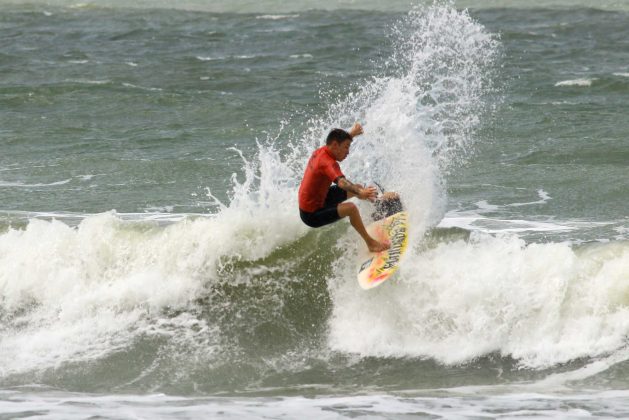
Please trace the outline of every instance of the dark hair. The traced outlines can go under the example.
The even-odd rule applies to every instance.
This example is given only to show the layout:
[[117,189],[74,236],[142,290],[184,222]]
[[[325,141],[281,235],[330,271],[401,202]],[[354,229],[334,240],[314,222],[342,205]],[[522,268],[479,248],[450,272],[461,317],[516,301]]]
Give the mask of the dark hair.
[[326,139],[326,145],[330,145],[333,141],[340,143],[348,139],[352,141],[352,136],[346,131],[342,129],[336,128],[332,130],[331,130],[328,135]]

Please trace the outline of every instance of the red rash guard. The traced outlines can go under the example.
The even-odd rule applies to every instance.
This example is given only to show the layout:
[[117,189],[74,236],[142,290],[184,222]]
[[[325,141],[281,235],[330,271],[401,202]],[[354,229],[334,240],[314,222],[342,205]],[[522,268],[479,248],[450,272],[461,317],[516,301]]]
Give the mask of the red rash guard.
[[325,145],[314,151],[307,165],[302,182],[300,186],[298,199],[300,209],[305,212],[313,212],[322,208],[331,183],[335,182],[340,177],[344,176],[337,161]]

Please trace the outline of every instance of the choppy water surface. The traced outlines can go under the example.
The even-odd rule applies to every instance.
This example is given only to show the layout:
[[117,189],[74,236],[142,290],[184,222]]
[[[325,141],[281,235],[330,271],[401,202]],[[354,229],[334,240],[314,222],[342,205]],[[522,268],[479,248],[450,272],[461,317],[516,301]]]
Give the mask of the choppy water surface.
[[[27,6],[4,0],[0,4],[0,290],[0,412],[11,417],[69,418],[338,417],[626,417],[629,315],[629,226],[625,212],[629,186],[626,176],[629,16],[622,2],[457,3],[402,5],[295,3],[287,10],[272,2],[257,5],[182,3],[177,10],[146,2],[129,9],[117,4],[34,3]],[[301,224],[296,209],[296,193],[306,160],[332,126],[348,127],[354,120],[364,121],[365,133],[341,167],[352,181],[380,183],[401,193],[412,218],[411,245],[406,260],[393,281],[367,293],[357,288],[354,263],[358,238],[346,222],[314,231]]]

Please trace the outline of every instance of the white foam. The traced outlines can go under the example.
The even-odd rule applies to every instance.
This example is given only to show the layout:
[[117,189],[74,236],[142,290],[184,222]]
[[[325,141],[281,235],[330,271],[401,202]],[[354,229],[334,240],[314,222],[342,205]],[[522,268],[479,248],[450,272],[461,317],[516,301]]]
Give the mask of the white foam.
[[83,84],[94,85],[104,85],[110,83],[111,83],[111,81],[107,79],[103,80],[95,80],[75,79],[68,79],[67,82]]
[[284,419],[316,419],[329,420],[343,418],[410,418],[421,417],[458,419],[477,418],[503,418],[547,418],[551,419],[608,418],[626,418],[629,412],[628,391],[624,390],[552,392],[491,392],[491,388],[476,387],[474,393],[445,390],[428,390],[420,392],[405,393],[401,395],[377,393],[307,397],[301,396],[257,397],[185,397],[160,394],[136,395],[104,395],[66,392],[6,390],[1,393],[0,410],[7,415],[18,418],[36,413],[38,418],[47,419],[120,418],[123,412],[125,418],[156,418],[163,419],[196,418],[249,419],[263,418]]
[[123,81],[122,85],[126,87],[132,88],[149,91],[163,91],[163,89],[161,88],[145,87],[136,85],[129,83],[124,83]]
[[534,201],[532,202],[516,203],[509,204],[506,206],[511,207],[517,207],[533,205],[544,204],[548,201],[552,199],[549,194],[542,189],[539,189],[537,192],[540,199],[541,200]]
[[258,57],[260,56],[254,55],[234,55],[232,56],[219,56],[215,57],[205,56],[196,56],[196,60],[197,59],[201,61],[213,61],[217,60],[236,59],[249,59]]
[[159,213],[157,214],[166,213],[170,213],[174,210],[174,206],[150,206],[143,209],[148,213]]
[[256,19],[273,20],[290,19],[297,18],[301,15],[297,14],[289,14],[285,15],[279,14],[272,15],[268,14],[270,15],[262,15],[256,16]]
[[372,293],[358,293],[350,282],[336,285],[334,313],[331,321],[330,345],[335,349],[365,356],[400,357],[430,357],[447,364],[461,363],[492,353],[511,356],[527,367],[542,368],[582,357],[595,357],[608,354],[622,347],[629,328],[626,321],[629,317],[628,290],[625,279],[629,273],[629,245],[625,242],[593,245],[577,252],[567,244],[528,244],[514,236],[495,237],[482,234],[473,234],[470,242],[443,243],[432,249],[406,259],[394,284],[381,286]]
[[[4,314],[16,314],[4,328],[0,343],[0,377],[22,372],[49,368],[63,363],[98,359],[129,345],[140,335],[166,335],[175,340],[199,340],[202,345],[187,345],[203,354],[215,351],[216,345],[212,342],[217,326],[197,320],[190,308],[209,282],[217,281],[216,268],[221,257],[235,255],[244,260],[254,260],[269,254],[280,244],[291,241],[305,230],[294,211],[295,203],[281,211],[269,205],[264,208],[257,207],[260,202],[247,200],[242,202],[235,198],[235,202],[220,214],[209,217],[185,218],[180,221],[163,226],[156,224],[137,229],[113,212],[79,218],[75,229],[58,220],[47,221],[31,218],[25,230],[10,229],[0,235],[0,289]],[[141,214],[142,220],[161,220],[161,215]],[[172,318],[163,311],[183,310],[181,317]],[[281,226],[281,229],[269,230],[270,226]]]
[[[473,212],[450,212],[439,222],[438,227],[443,228],[451,228],[456,227],[471,231],[476,231],[493,234],[504,233],[546,232],[562,232],[574,230],[578,228],[574,223],[561,223],[545,221],[539,221],[512,219],[505,219],[489,218]],[[583,227],[582,223],[579,227]]]
[[481,201],[475,203],[475,204],[481,212],[488,211],[490,212],[498,209],[501,207],[494,205],[490,204],[486,201],[485,200],[481,200]]
[[629,73],[621,72],[617,72],[619,73],[613,73],[614,76],[625,77],[629,77]]
[[598,80],[595,78],[587,79],[585,78],[581,78],[583,79],[578,79],[561,81],[554,84],[557,87],[589,87],[591,86],[593,81]]
[[70,179],[64,179],[66,180],[57,181],[50,183],[39,183],[31,184],[20,182],[8,182],[0,181],[0,187],[28,188],[39,187],[45,187],[62,185],[66,184],[72,180]]

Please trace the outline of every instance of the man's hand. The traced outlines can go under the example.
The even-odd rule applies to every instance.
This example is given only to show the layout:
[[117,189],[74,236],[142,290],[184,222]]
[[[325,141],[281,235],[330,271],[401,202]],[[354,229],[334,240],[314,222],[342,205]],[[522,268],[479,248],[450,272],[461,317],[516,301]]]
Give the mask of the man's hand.
[[357,197],[364,200],[368,200],[373,201],[377,198],[377,191],[376,187],[372,186],[368,187],[362,187]]
[[359,135],[363,134],[363,129],[362,125],[358,122],[355,122],[351,129],[349,131],[350,136],[355,137]]
[[366,187],[360,184],[355,184],[351,182],[344,177],[340,177],[338,180],[338,186],[349,193],[349,198],[356,196],[360,199],[374,201],[377,197],[377,191],[374,186]]

